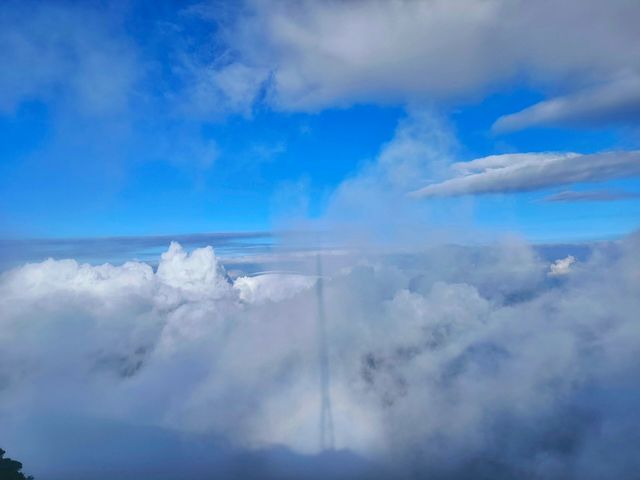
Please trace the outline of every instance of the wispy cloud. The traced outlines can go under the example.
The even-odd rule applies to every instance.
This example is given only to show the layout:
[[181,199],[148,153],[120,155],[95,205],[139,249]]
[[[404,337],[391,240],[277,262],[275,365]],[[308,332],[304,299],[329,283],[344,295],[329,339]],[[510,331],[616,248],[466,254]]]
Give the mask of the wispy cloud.
[[568,202],[613,201],[640,198],[640,193],[614,190],[593,190],[589,191],[563,191],[545,197],[543,200],[547,202]]
[[529,153],[496,155],[454,164],[452,168],[456,174],[453,178],[426,186],[410,194],[415,197],[454,196],[477,194],[504,193],[537,190],[549,187],[584,182],[599,182],[617,178],[640,176],[640,151],[620,151],[591,154],[565,153]]
[[131,98],[136,92],[136,85],[145,74],[147,64],[138,58],[139,46],[126,32],[124,15],[116,8],[99,9],[89,4],[72,5],[61,2],[14,1],[10,0],[0,5],[0,49],[3,53],[0,75],[0,111],[10,112],[25,99],[35,99],[57,103],[69,103],[74,108],[86,114],[97,115],[117,113],[127,108]]

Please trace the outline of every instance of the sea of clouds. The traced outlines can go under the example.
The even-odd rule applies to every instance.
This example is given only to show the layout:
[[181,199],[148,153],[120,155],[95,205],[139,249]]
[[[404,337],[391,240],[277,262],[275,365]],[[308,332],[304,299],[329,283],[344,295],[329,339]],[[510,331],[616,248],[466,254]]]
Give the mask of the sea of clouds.
[[[567,257],[551,263],[526,243],[512,239],[484,247],[431,246],[412,253],[333,252],[298,257],[298,272],[230,277],[211,247],[187,251],[173,242],[154,268],[145,262],[95,265],[52,259],[7,270],[0,277],[0,438],[10,453],[24,461],[27,471],[43,479],[66,478],[235,478],[370,478],[376,474],[398,478],[629,478],[639,469],[640,365],[640,236],[635,234],[616,242],[597,244],[586,258]],[[318,302],[322,302],[326,325],[336,450],[320,452],[320,386]]]
[[[192,248],[205,237],[170,239],[158,260],[103,263],[104,258],[154,247],[159,239],[86,239],[82,242],[0,242],[0,445],[39,480],[140,480],[396,478],[463,479],[636,479],[640,470],[640,234],[551,257],[519,239],[489,241],[474,228],[473,202],[467,197],[447,207],[437,196],[523,191],[638,175],[638,152],[592,154],[541,152],[499,155],[461,163],[460,146],[439,119],[419,105],[426,100],[474,96],[523,75],[549,94],[538,105],[498,118],[493,129],[505,131],[543,125],[604,125],[638,119],[640,65],[632,47],[639,39],[637,1],[444,2],[248,2],[234,21],[218,23],[231,56],[219,65],[209,63],[211,43],[176,39],[189,16],[207,20],[215,10],[201,7],[182,12],[177,24],[160,20],[141,44],[127,35],[130,24],[118,7],[105,13],[75,4],[7,2],[7,14],[0,17],[0,45],[9,56],[0,83],[0,111],[13,112],[25,98],[48,102],[59,117],[91,122],[93,134],[79,140],[75,120],[59,124],[60,139],[41,158],[79,159],[103,172],[138,148],[149,158],[170,158],[206,169],[217,156],[216,144],[204,141],[195,118],[235,113],[248,116],[258,105],[294,112],[363,103],[407,102],[407,118],[400,121],[394,137],[330,194],[319,230],[330,230],[329,239],[318,236],[301,252],[285,252],[268,260],[238,254],[231,262],[216,254],[237,246],[222,234],[210,248]],[[335,448],[321,449],[322,378],[327,372]],[[634,193],[561,191],[544,198],[557,201],[633,197]],[[173,66],[167,76],[157,73],[158,55],[146,53],[146,40],[155,38]],[[167,141],[128,139],[131,132],[168,130]],[[177,110],[184,116],[177,132],[156,118]],[[102,176],[91,169],[74,171],[81,180]],[[282,227],[296,229],[296,221],[285,211]],[[406,197],[421,188],[429,203]],[[174,92],[162,85],[185,85]]]

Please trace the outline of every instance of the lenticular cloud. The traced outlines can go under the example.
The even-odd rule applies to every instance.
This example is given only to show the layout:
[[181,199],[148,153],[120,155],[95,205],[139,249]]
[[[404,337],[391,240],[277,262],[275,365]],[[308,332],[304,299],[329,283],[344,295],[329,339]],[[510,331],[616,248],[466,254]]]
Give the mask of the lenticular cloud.
[[[231,279],[210,247],[187,252],[173,242],[155,269],[141,262],[93,266],[66,260],[28,264],[0,276],[0,418],[3,438],[43,478],[126,478],[132,472],[166,472],[153,478],[211,478],[223,464],[196,460],[194,438],[212,438],[198,459],[227,455],[219,452],[281,452],[249,464],[240,476],[265,478],[268,466],[279,465],[279,477],[314,475],[313,456],[320,453],[319,431],[322,396],[319,368],[318,301],[322,302],[330,367],[329,390],[336,449],[397,477],[462,478],[627,478],[640,467],[637,456],[640,390],[636,382],[640,369],[640,238],[637,234],[617,243],[596,247],[588,259],[575,260],[559,275],[548,275],[566,263],[545,261],[529,246],[514,241],[484,248],[434,247],[409,255],[343,255],[338,263],[325,265],[321,299],[316,275],[279,274]],[[165,434],[179,439],[190,451],[174,476],[167,473],[179,453],[166,454]],[[126,434],[108,437],[106,425],[119,425]],[[132,432],[151,431],[145,444]],[[71,431],[82,431],[82,442],[72,442]],[[143,460],[124,453],[133,450],[145,455]],[[344,466],[344,457],[326,460]],[[63,454],[70,449],[85,461]],[[343,478],[356,473],[346,468]]]

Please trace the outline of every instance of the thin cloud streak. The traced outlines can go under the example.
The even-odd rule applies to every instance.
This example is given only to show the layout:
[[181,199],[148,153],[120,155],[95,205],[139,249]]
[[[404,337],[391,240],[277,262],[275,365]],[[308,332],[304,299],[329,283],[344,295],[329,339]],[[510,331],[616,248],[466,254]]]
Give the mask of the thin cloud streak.
[[546,202],[593,202],[591,201],[601,202],[625,200],[640,198],[640,193],[623,191],[609,190],[596,190],[592,191],[565,191],[556,193],[548,196],[542,200]]

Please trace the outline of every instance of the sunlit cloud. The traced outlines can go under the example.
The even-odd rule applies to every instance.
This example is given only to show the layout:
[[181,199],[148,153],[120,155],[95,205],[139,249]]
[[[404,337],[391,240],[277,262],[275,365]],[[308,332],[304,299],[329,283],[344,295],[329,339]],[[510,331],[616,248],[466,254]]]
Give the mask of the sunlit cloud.
[[455,163],[451,168],[456,175],[450,179],[428,185],[411,193],[413,197],[422,198],[426,197],[518,192],[538,190],[549,187],[586,182],[601,182],[613,179],[640,176],[640,151],[620,151],[589,154],[554,152],[511,154],[495,155],[466,162]]

